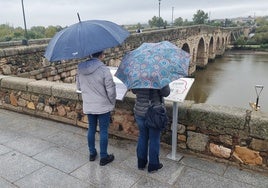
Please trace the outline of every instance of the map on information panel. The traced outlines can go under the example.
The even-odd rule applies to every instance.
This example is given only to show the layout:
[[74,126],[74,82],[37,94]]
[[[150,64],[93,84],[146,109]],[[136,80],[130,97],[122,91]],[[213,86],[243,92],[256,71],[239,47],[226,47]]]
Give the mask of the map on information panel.
[[176,80],[172,82],[169,84],[171,91],[169,96],[164,98],[166,99],[165,100],[173,101],[178,102],[183,102],[185,99],[194,81],[194,78],[182,78],[177,80]]

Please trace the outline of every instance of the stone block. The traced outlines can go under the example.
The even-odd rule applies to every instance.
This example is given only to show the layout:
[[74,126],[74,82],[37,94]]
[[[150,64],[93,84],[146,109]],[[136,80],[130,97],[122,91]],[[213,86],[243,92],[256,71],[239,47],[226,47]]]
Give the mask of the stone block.
[[50,120],[51,119],[57,121],[62,122],[67,124],[76,125],[76,121],[74,120],[69,119],[67,118],[54,115],[50,115],[48,116]]
[[73,84],[57,83],[52,86],[52,94],[54,97],[65,98],[65,99],[78,100],[78,93],[76,93],[76,86],[77,85]]
[[209,147],[211,152],[215,155],[215,156],[223,158],[229,158],[231,153],[231,149],[227,148],[223,146],[218,145],[211,143],[210,143]]
[[268,140],[262,140],[253,138],[250,144],[250,147],[255,150],[259,151],[263,151],[268,152]]
[[0,75],[0,88],[1,86],[1,80],[4,78],[11,77],[9,76]]
[[5,57],[5,50],[0,50],[0,57]]
[[28,85],[28,91],[31,92],[39,94],[50,95],[48,96],[52,95],[52,89],[51,89],[54,83],[47,81],[43,80],[39,80],[39,81],[30,82]]
[[32,79],[31,79],[16,77],[4,77],[6,78],[2,78],[1,83],[1,88],[6,88],[16,90],[23,91],[27,91],[27,85],[30,83],[36,81]]
[[50,114],[43,112],[45,111],[36,111],[36,116],[41,117],[48,119],[49,115]]
[[4,49],[6,57],[7,56],[14,56],[19,54],[17,49],[11,48],[7,49]]
[[22,111],[23,113],[23,107],[18,106],[14,106],[10,104],[3,103],[2,106],[5,110],[6,109],[21,113]]
[[189,109],[188,110],[188,119],[189,123],[194,123],[196,126],[205,124],[207,128],[215,132],[219,132],[221,133],[225,132],[230,134],[230,128],[233,129],[243,130],[245,126],[245,121],[246,109],[239,108],[235,107],[223,106],[216,105],[202,104],[195,104]]
[[240,161],[245,164],[260,165],[262,164],[262,158],[259,153],[259,152],[249,149],[245,147],[235,146],[235,150],[234,151],[233,156]]
[[77,126],[84,128],[88,128],[88,124],[80,121],[77,121]]
[[187,141],[187,146],[191,149],[193,150],[202,152],[206,150],[206,146],[208,142],[208,136],[203,134],[189,131],[187,132],[188,136]]
[[268,140],[268,119],[266,114],[266,116],[262,114],[255,114],[257,115],[252,115],[250,123],[250,136],[251,136],[262,139],[267,140]]

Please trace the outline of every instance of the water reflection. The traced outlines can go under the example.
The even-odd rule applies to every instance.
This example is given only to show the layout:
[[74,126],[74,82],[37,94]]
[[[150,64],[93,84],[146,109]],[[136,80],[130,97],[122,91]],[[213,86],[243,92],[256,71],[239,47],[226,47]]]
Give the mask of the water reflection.
[[256,98],[255,85],[263,85],[264,88],[260,96],[259,103],[262,111],[268,112],[268,53],[264,54],[263,53],[241,52],[233,51],[231,52],[227,52],[222,58],[217,58],[214,62],[210,62],[206,68],[201,70],[197,70],[195,76],[195,81],[186,98],[186,100],[192,100],[196,103],[200,103],[217,104],[229,106],[233,106],[245,108],[250,109],[249,102],[256,102]]

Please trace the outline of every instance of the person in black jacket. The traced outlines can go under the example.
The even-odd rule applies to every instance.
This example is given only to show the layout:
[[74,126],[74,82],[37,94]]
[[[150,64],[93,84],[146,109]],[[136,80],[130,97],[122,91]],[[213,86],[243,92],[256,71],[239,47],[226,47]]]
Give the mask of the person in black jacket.
[[[145,115],[148,109],[149,105],[149,95],[150,89],[132,89],[132,92],[136,95],[136,99],[134,109],[135,120],[138,125],[139,129],[139,134],[137,146],[136,150],[137,154],[138,165],[138,169],[143,170],[146,166],[148,162],[148,172],[154,172],[163,167],[163,164],[159,162],[160,142],[160,138],[161,130],[146,127],[144,123],[145,121]],[[169,84],[161,89],[153,89],[152,96],[152,104],[161,104],[161,97],[164,103],[163,97],[167,97],[170,93],[170,89]],[[148,158],[148,152],[149,154],[149,161]]]

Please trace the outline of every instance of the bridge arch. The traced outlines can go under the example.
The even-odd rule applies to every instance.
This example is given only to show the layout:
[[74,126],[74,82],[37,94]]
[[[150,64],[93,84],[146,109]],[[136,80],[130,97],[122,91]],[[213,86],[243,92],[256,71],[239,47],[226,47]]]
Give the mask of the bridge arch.
[[221,44],[220,37],[217,37],[216,44],[216,56],[220,56],[221,54]]
[[207,52],[204,38],[202,36],[199,41],[197,46],[196,57],[196,66],[199,67],[205,67],[207,65],[208,61],[208,57],[206,52]]
[[194,53],[191,53],[190,47],[188,43],[184,43],[181,48],[183,50],[189,53],[191,56],[189,68],[188,74],[191,75],[192,75],[192,74],[196,68],[195,63],[194,63],[192,55]]
[[215,52],[214,43],[214,39],[215,38],[211,37],[209,42],[208,53],[208,61],[211,61],[215,59]]
[[190,52],[190,48],[188,44],[188,43],[185,43],[183,44],[181,49],[189,53],[192,53]]

